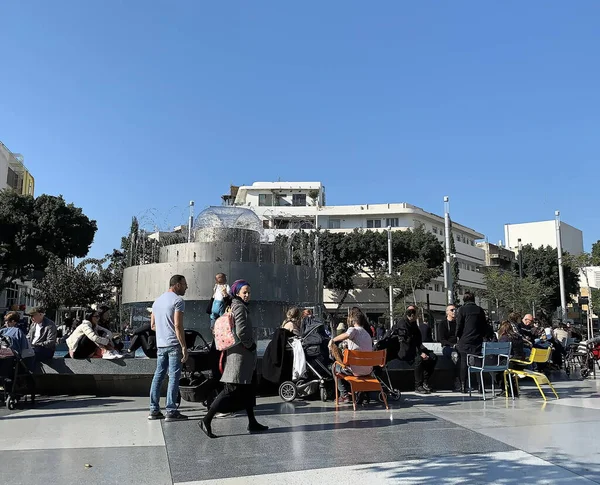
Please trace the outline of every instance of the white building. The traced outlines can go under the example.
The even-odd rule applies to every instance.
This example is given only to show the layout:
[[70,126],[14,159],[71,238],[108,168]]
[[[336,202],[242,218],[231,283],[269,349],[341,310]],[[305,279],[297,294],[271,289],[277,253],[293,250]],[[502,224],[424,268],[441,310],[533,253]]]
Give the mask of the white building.
[[579,284],[580,288],[586,288],[588,287],[597,289],[600,288],[600,266],[591,266],[582,269],[579,273]]
[[[530,244],[535,248],[549,246],[556,249],[556,228],[554,220],[517,224],[505,224],[505,243],[506,247],[518,253],[519,241],[520,238],[523,246]],[[563,250],[573,255],[578,255],[583,253],[583,232],[561,221],[561,241]]]
[[[266,239],[273,240],[280,234],[288,235],[296,230],[321,228],[333,232],[350,232],[357,228],[381,231],[390,226],[395,230],[407,230],[421,225],[435,236],[444,245],[444,218],[407,203],[373,204],[334,206],[325,205],[325,187],[319,182],[257,182],[250,186],[232,187],[231,194],[222,197],[224,201],[252,209],[263,221]],[[474,243],[485,237],[482,233],[453,222],[453,232],[460,269],[460,285],[464,288],[484,289],[483,274],[478,271],[485,263],[485,252]],[[369,314],[385,314],[389,309],[388,297],[383,289],[367,288],[363,281],[357,280],[357,288],[346,298],[341,310],[358,304]],[[445,308],[446,295],[442,278],[437,278],[426,289],[416,293],[417,302],[425,303],[429,297],[431,311],[443,312]],[[324,293],[324,304],[329,311],[337,308],[340,296],[326,289]]]

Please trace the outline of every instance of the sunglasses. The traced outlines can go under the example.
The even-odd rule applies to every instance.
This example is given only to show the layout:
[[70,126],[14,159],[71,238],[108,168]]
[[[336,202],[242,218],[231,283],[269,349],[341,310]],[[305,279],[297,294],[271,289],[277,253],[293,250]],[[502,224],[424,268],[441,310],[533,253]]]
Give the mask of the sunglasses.
[[455,312],[457,310],[455,309],[450,309],[449,311],[451,312]]

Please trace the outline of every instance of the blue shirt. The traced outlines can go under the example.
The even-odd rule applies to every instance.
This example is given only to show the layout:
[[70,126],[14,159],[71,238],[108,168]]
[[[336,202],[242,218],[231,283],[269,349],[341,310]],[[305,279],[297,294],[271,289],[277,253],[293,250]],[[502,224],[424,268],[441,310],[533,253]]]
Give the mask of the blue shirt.
[[159,297],[154,303],[152,307],[156,329],[156,335],[157,347],[169,347],[179,345],[175,330],[175,322],[174,315],[176,311],[183,313],[185,308],[185,302],[180,296],[173,292],[169,291]]
[[27,339],[23,331],[17,327],[5,327],[0,329],[0,335],[8,337],[11,343],[11,349],[21,354],[24,350],[28,348],[29,346]]

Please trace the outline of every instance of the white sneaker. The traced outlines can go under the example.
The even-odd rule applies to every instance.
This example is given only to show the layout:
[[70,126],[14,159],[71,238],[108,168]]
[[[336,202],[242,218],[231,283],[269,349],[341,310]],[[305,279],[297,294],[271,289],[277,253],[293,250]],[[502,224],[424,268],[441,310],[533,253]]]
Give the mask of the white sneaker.
[[214,417],[217,418],[224,418],[229,417],[234,415],[234,413],[216,413]]
[[119,359],[123,358],[124,356],[115,351],[108,351],[103,354],[102,358],[110,360]]

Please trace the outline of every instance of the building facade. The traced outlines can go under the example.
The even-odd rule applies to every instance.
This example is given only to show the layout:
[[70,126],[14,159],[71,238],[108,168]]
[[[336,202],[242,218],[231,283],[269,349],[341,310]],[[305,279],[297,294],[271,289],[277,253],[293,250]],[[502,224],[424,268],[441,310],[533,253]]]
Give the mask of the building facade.
[[[554,219],[549,221],[545,221],[517,224],[505,224],[505,243],[506,247],[518,253],[519,238],[523,246],[530,244],[535,248],[549,246],[556,249],[556,228]],[[563,251],[576,255],[583,253],[583,235],[582,231],[561,221],[561,242]]]
[[483,249],[485,257],[485,266],[486,268],[508,271],[512,270],[516,260],[516,256],[515,252],[502,246],[501,244],[496,245],[488,242],[479,242],[476,247]]
[[[264,237],[272,241],[279,235],[288,235],[300,229],[310,230],[318,228],[335,232],[351,232],[356,229],[383,231],[390,227],[394,230],[409,230],[420,226],[434,235],[444,245],[444,218],[407,203],[348,205],[326,205],[325,188],[320,182],[257,182],[250,186],[235,187],[231,194],[222,198],[226,202],[252,209],[263,220]],[[483,273],[479,271],[485,264],[485,251],[476,245],[476,241],[484,238],[483,234],[460,224],[454,223],[452,229],[460,272],[460,284],[463,289],[484,289]],[[344,312],[350,307],[358,305],[373,319],[387,314],[390,302],[384,289],[367,287],[367,278],[357,278],[355,290],[351,291],[339,309]],[[415,296],[418,303],[426,305],[428,301],[430,310],[440,315],[445,310],[446,300],[443,277],[434,280],[423,290],[418,290]],[[331,312],[339,308],[340,296],[335,291],[325,289],[323,299],[326,309]]]
[[33,175],[28,171],[23,162],[23,156],[17,153],[13,153],[0,141],[0,190],[9,188],[22,195],[34,195],[35,185],[35,181]]

